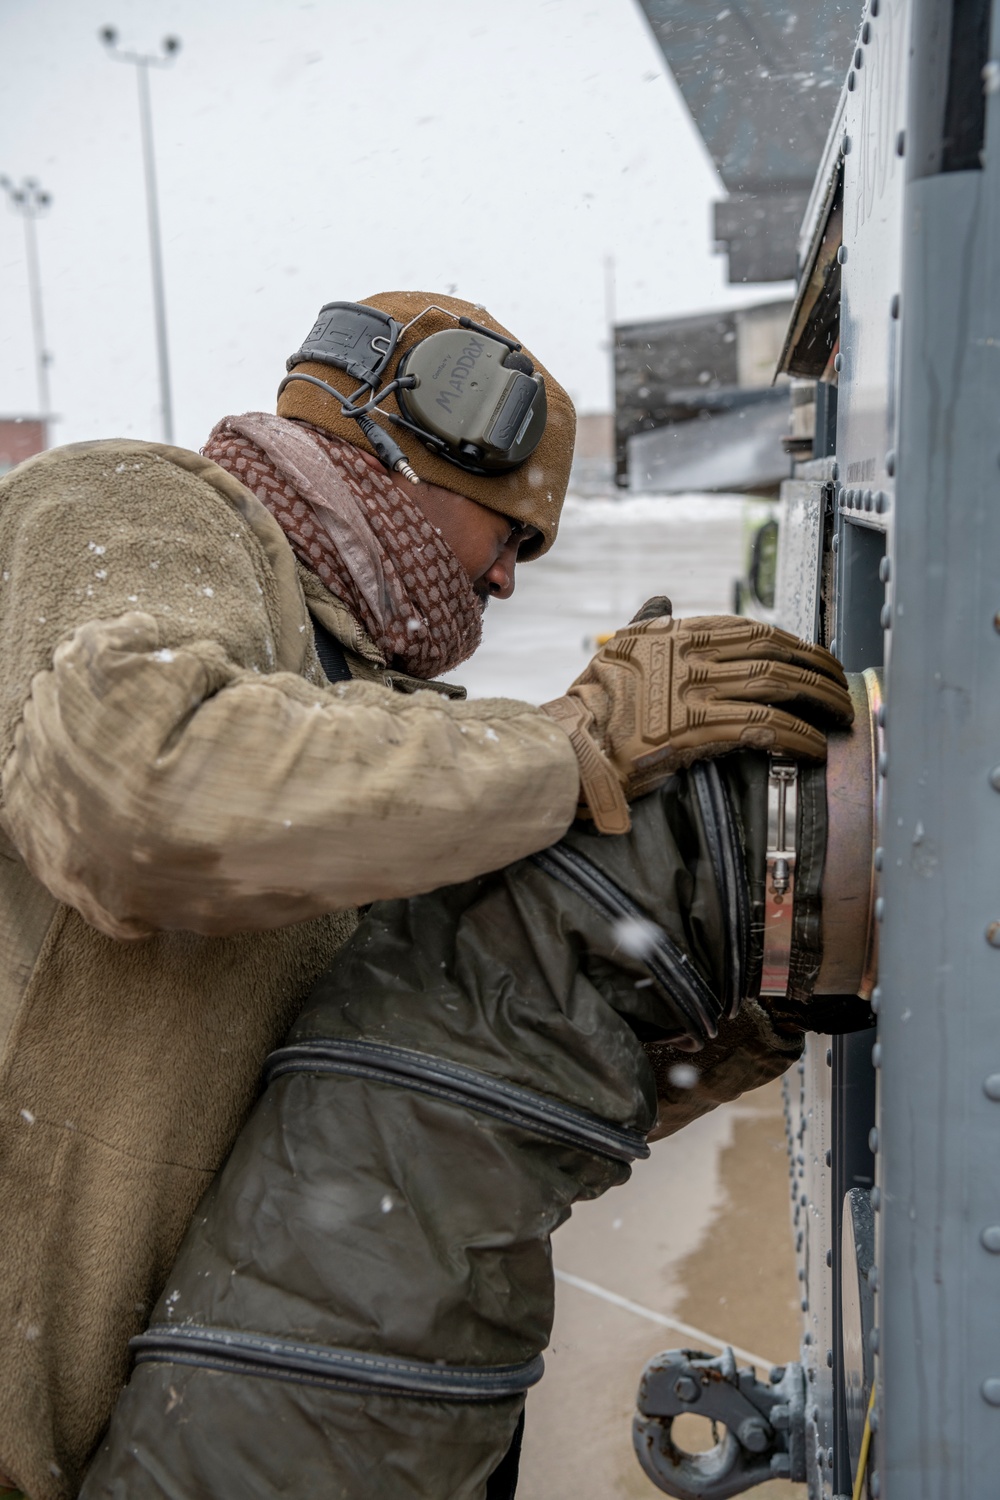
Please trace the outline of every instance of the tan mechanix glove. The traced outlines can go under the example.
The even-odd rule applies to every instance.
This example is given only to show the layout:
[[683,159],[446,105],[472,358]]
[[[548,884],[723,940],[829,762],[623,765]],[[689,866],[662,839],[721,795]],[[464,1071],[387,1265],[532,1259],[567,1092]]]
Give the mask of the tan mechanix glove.
[[[673,620],[667,598],[649,600],[630,625],[616,633],[600,650],[564,696],[542,706],[568,733],[580,766],[582,812],[592,816],[599,832],[624,833],[631,827],[627,803],[657,788],[673,773],[697,761],[740,748],[776,751],[797,759],[824,760],[826,739],[813,720],[825,726],[851,724],[853,711],[842,667],[825,648],[800,640],[780,629],[741,617],[713,616]],[[776,704],[790,705],[792,712],[776,708]]]

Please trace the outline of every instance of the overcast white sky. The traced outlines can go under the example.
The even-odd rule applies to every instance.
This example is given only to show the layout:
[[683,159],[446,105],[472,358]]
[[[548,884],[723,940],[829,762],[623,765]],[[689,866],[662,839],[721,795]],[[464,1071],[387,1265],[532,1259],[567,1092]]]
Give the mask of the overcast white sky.
[[[669,315],[778,295],[780,288],[727,288],[724,258],[710,251],[710,205],[723,191],[635,0],[30,0],[0,0],[0,174],[37,176],[55,201],[38,228],[57,442],[114,435],[161,436],[134,68],[110,61],[95,35],[102,24],[116,25],[124,43],[149,52],[170,32],[184,41],[175,64],[151,75],[177,441],[198,448],[219,415],[271,407],[286,357],[301,342],[322,302],[398,287],[453,292],[485,304],[547,362],[583,410],[608,408],[604,259],[613,255],[619,320]],[[21,222],[0,200],[0,412],[22,414],[38,409]]]

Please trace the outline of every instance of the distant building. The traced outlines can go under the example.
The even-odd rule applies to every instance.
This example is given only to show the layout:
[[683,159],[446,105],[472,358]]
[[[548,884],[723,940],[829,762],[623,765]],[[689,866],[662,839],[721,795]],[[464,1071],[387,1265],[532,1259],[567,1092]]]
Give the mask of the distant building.
[[6,472],[27,458],[44,450],[48,445],[47,423],[43,418],[29,417],[0,417],[0,474]]
[[614,415],[609,412],[592,412],[578,414],[576,438],[570,482],[570,489],[577,494],[590,496],[607,495],[614,490]]
[[702,491],[774,492],[790,468],[783,441],[789,431],[789,395],[786,378],[772,385],[792,305],[784,299],[715,313],[621,325],[615,328],[615,480],[620,487],[657,492]]

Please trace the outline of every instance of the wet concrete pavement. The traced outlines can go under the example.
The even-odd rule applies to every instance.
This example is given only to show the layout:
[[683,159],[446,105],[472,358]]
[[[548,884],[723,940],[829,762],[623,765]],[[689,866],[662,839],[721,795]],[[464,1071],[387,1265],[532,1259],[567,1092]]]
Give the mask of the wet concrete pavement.
[[[764,1364],[757,1372],[764,1379],[769,1366],[798,1358],[799,1325],[798,1296],[789,1225],[786,1157],[779,1081],[691,1124],[678,1135],[654,1144],[649,1162],[637,1164],[630,1182],[596,1202],[580,1205],[554,1239],[554,1257],[558,1279],[555,1323],[543,1382],[529,1395],[519,1500],[650,1500],[659,1492],[641,1470],[632,1450],[631,1427],[637,1384],[646,1360],[665,1349],[697,1345],[714,1354],[725,1341]],[[759,1500],[792,1500],[805,1495],[805,1487],[770,1481],[749,1492]],[[675,1436],[692,1450],[710,1445],[708,1424],[691,1418]],[[687,1325],[683,1332],[654,1321],[658,1315]],[[601,1293],[617,1296],[633,1306],[611,1304]],[[710,1336],[713,1342],[691,1336],[694,1329]]]
[[[632,1451],[631,1423],[638,1380],[646,1360],[663,1349],[703,1343],[713,1354],[725,1340],[768,1366],[798,1357],[798,1294],[790,1234],[780,1085],[776,1083],[697,1121],[677,1136],[655,1144],[650,1161],[638,1164],[628,1185],[580,1207],[553,1240],[557,1282],[556,1318],[544,1382],[529,1395],[519,1500],[649,1500],[659,1492],[642,1472]],[[540,702],[559,694],[588,661],[595,635],[619,627],[651,593],[668,593],[678,615],[730,612],[733,581],[744,568],[745,526],[762,507],[733,498],[687,496],[568,501],[557,545],[549,557],[519,569],[515,598],[489,608],[482,651],[455,675],[476,696],[514,696]],[[768,1481],[751,1492],[758,1500],[801,1500],[806,1488]],[[708,1424],[691,1420],[692,1429],[676,1435],[693,1448],[707,1445]],[[692,1327],[717,1342],[694,1339]]]

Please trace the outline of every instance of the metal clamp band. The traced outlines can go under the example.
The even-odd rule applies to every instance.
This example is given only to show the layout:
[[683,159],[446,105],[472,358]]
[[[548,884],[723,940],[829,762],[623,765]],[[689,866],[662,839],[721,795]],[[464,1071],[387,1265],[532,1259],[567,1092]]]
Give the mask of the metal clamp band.
[[767,790],[768,824],[765,883],[765,910],[761,996],[785,996],[788,990],[792,945],[798,811],[798,769],[793,762],[771,757]]

